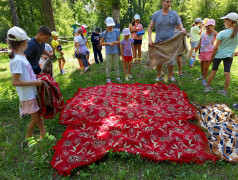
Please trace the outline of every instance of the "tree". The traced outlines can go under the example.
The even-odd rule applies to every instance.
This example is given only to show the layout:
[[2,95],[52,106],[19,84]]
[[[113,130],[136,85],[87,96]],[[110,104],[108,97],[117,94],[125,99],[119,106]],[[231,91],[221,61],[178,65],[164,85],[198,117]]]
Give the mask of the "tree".
[[45,25],[49,27],[51,30],[55,30],[55,24],[53,11],[52,6],[51,0],[42,0],[42,6],[43,12],[45,23]]
[[10,10],[11,8],[12,20],[12,24],[15,26],[19,26],[19,23],[18,22],[16,10],[14,0],[9,0]]

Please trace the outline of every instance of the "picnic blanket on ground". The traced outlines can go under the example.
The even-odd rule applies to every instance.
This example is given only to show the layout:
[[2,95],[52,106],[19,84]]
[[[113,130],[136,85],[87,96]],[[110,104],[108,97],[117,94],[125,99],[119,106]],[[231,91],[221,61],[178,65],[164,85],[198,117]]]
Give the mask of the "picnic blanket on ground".
[[209,149],[205,135],[198,127],[188,122],[189,119],[195,119],[195,110],[193,106],[189,104],[186,94],[178,89],[175,85],[155,84],[137,84],[110,84],[80,89],[76,95],[71,99],[67,101],[67,104],[62,112],[60,122],[68,126],[61,139],[54,148],[55,152],[51,165],[57,170],[59,174],[69,175],[72,169],[94,162],[105,156],[109,150],[118,151],[122,151],[134,154],[139,154],[143,157],[156,161],[168,160],[178,162],[189,162],[202,163],[205,161],[215,161],[217,158],[208,153]]
[[42,115],[44,118],[45,119],[53,119],[56,115],[57,113],[61,112],[64,106],[64,101],[58,85],[54,78],[47,74],[39,74],[38,73],[37,78],[43,81],[43,83],[41,87],[38,87],[38,104],[40,108]]
[[210,148],[212,151],[214,153],[220,157],[228,161],[238,163],[238,119],[236,118],[235,118],[234,114],[228,106],[224,104],[214,104],[216,105],[208,106],[199,106],[197,105],[198,114],[200,121],[200,125],[208,131],[207,135]]
[[172,38],[162,42],[153,43],[153,47],[149,47],[149,49],[147,57],[147,62],[146,64],[152,69],[153,69],[159,65],[168,63],[172,60],[176,60],[178,55],[183,54],[183,53],[185,49],[187,53],[187,51],[186,38],[184,34],[180,33],[178,34]]

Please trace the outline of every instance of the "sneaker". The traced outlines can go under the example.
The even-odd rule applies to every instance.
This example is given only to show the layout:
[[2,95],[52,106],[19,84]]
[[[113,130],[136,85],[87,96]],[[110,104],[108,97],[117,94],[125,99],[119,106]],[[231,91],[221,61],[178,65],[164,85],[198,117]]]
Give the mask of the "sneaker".
[[233,104],[233,107],[238,110],[238,104]]
[[190,58],[190,62],[189,65],[192,69],[194,62],[194,58]]
[[128,81],[129,81],[129,80],[128,76],[125,76],[125,80]]
[[107,79],[107,83],[111,83],[111,79]]
[[86,67],[84,71],[84,73],[88,73],[86,72],[90,71],[90,68]]
[[41,141],[42,140],[46,139],[47,140],[55,141],[56,139],[53,135],[49,135],[49,133],[47,133],[43,136],[40,136]]
[[164,76],[159,77],[158,79],[158,77],[154,80],[156,81],[160,81],[164,79]]
[[218,93],[224,96],[227,96],[228,95],[228,91],[224,89],[222,90],[218,90]]
[[61,74],[65,74],[65,71],[63,70],[60,71]]
[[202,81],[202,85],[205,86],[206,86],[207,82],[207,80],[203,79]]
[[179,73],[179,77],[183,77],[183,74],[181,73]]
[[207,92],[212,91],[214,89],[212,87],[208,86],[206,86],[204,91]]
[[122,83],[121,79],[120,78],[116,78],[116,79],[118,83]]
[[25,138],[26,143],[27,141],[27,146],[30,148],[36,145],[37,143],[34,138],[35,137],[28,137],[30,138]]
[[128,74],[128,78],[132,78],[134,77],[130,74]]
[[176,82],[176,80],[172,75],[172,78],[168,78],[168,80],[172,82]]

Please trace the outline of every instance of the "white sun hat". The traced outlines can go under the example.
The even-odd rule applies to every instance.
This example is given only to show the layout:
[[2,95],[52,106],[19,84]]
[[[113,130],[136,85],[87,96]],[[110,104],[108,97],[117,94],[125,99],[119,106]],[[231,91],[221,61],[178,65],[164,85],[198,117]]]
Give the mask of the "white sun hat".
[[233,21],[236,21],[237,23],[238,19],[238,14],[233,12],[228,14],[224,17],[219,18],[222,19],[229,19]]
[[201,18],[197,18],[196,17],[195,22],[199,23],[197,22],[200,22],[202,23],[203,22]]
[[[30,40],[30,39],[27,35],[27,34],[22,28],[15,26],[11,28],[10,28],[7,33],[7,38],[8,40],[17,41]],[[11,35],[15,36],[15,38],[11,37],[8,36]]]
[[140,21],[140,15],[136,14],[134,17],[135,20],[139,19]]
[[107,17],[105,21],[106,25],[109,26],[115,26],[115,23],[112,17]]
[[129,28],[124,28],[122,32],[123,37],[124,36],[129,35],[131,34]]

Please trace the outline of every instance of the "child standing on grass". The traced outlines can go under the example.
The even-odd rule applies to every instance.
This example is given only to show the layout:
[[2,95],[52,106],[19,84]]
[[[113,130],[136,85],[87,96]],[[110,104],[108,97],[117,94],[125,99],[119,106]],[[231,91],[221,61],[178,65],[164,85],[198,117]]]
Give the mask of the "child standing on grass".
[[38,126],[41,134],[41,138],[45,138],[53,140],[55,139],[55,137],[45,132],[44,122],[40,113],[40,109],[37,103],[36,96],[37,91],[35,86],[42,86],[42,80],[37,80],[32,68],[30,64],[26,58],[23,52],[27,49],[27,45],[29,38],[24,30],[16,26],[8,30],[7,36],[9,45],[13,51],[9,54],[10,62],[10,68],[12,76],[12,84],[16,87],[17,93],[21,102],[22,110],[22,114],[31,114],[31,122],[29,123],[27,132],[25,140],[26,140],[28,147],[32,147],[37,143],[34,139],[33,135],[33,131],[36,126]]
[[100,45],[100,33],[99,35],[100,31],[100,28],[98,27],[97,26],[91,36],[91,40],[93,47],[94,56],[95,62],[98,64],[99,63],[98,58],[99,55],[99,59],[101,63],[103,62],[103,58],[101,52],[101,51],[102,50],[98,49],[98,45]]
[[238,43],[238,14],[236,13],[230,13],[220,19],[224,19],[224,24],[227,29],[222,31],[217,35],[217,39],[216,44],[213,50],[210,61],[213,61],[213,65],[212,70],[208,78],[207,85],[205,89],[205,91],[210,91],[214,88],[209,87],[215,75],[221,62],[222,61],[223,61],[224,67],[225,85],[223,90],[219,90],[218,93],[223,94],[221,95],[227,96],[230,82],[230,70],[233,60],[233,56],[234,52],[237,47]]
[[65,59],[63,55],[64,55],[62,48],[59,41],[58,40],[58,33],[54,31],[52,31],[51,34],[53,39],[51,43],[53,48],[53,51],[58,61],[59,65],[60,72],[61,74],[65,74],[65,70],[63,69],[65,64]]
[[76,38],[76,54],[78,54],[79,58],[82,59],[84,66],[85,66],[84,73],[88,72],[90,70],[88,66],[89,66],[88,62],[87,57],[86,57],[89,52],[88,48],[86,46],[86,42],[90,48],[90,46],[89,43],[87,39],[83,34],[83,31],[81,27],[80,27],[78,28],[77,29],[77,33],[79,34]]
[[[130,33],[131,35],[129,28],[124,28],[126,29],[123,29],[122,33],[124,37],[124,38],[121,42],[121,52],[122,60],[124,64],[124,68],[125,78],[126,81],[129,81],[129,78],[133,78],[131,74],[132,60],[134,56],[134,43],[133,45],[134,40],[131,38],[130,37]],[[132,57],[132,53],[133,51],[133,55]],[[127,67],[128,65],[128,69],[127,71]]]
[[203,79],[202,81],[202,85],[205,86],[206,86],[207,81],[207,77],[209,70],[210,61],[212,53],[214,46],[214,42],[216,37],[218,33],[214,28],[215,26],[215,20],[213,19],[209,19],[206,24],[206,31],[203,33],[202,34],[200,41],[198,45],[195,49],[195,52],[197,52],[200,47],[200,53],[199,57],[201,61],[201,71]]
[[193,52],[195,48],[196,48],[199,43],[201,35],[202,29],[202,19],[200,18],[196,18],[195,20],[195,24],[196,25],[192,26],[190,33],[191,33],[190,45],[191,43],[191,49],[189,55],[190,63],[190,67],[193,67],[194,62],[196,54],[194,53]]
[[80,34],[77,32],[77,28],[75,31],[74,44],[75,42],[74,52],[75,52],[73,56],[75,59],[76,57],[79,63],[79,70],[83,69],[83,62],[81,58],[80,60],[80,58],[77,51],[77,46],[76,48],[77,44],[77,36]]
[[107,27],[106,31],[103,32],[101,42],[100,42],[102,46],[106,46],[106,69],[107,83],[111,83],[110,75],[112,63],[114,64],[114,69],[116,73],[116,78],[117,82],[121,83],[121,80],[119,76],[119,63],[118,56],[119,50],[118,52],[118,47],[120,43],[120,32],[112,27],[116,26],[112,17],[107,17],[105,21],[105,23]]

